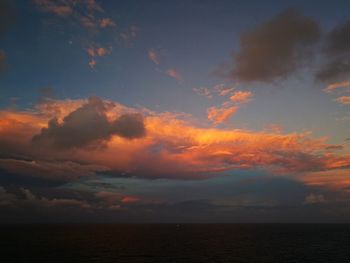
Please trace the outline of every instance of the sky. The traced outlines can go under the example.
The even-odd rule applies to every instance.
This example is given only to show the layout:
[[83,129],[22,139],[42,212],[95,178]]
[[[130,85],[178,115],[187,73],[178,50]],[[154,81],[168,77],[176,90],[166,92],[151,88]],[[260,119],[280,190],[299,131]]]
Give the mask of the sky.
[[310,1],[224,1],[198,0],[180,1],[160,0],[138,1],[68,0],[0,0],[0,223],[130,222],[135,223],[291,223],[350,222],[350,28],[349,1],[319,1],[316,5]]

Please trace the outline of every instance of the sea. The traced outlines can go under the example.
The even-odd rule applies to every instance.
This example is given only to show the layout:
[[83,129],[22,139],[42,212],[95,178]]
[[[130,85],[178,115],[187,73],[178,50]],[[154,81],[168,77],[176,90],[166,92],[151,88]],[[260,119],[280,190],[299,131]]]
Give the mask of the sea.
[[325,262],[344,263],[350,262],[350,225],[338,224],[180,224],[70,224],[49,225],[36,224],[32,225],[0,225],[0,263],[23,262],[49,263],[54,262],[115,262],[142,263],[153,262],[157,263],[202,262],[246,262],[258,263],[262,262],[291,263],[321,263]]

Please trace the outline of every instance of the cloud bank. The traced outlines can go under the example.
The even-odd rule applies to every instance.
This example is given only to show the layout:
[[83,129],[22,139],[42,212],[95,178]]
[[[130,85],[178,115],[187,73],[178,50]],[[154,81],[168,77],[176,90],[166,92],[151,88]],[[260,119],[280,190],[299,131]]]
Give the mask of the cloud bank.
[[0,149],[1,157],[0,168],[13,173],[52,179],[56,177],[65,180],[74,180],[83,176],[94,176],[100,172],[107,172],[113,176],[135,176],[141,178],[201,179],[216,176],[228,172],[233,173],[237,170],[262,169],[276,175],[304,174],[320,171],[335,171],[339,169],[347,169],[350,165],[350,157],[340,152],[342,148],[327,144],[325,138],[314,138],[308,133],[298,133],[282,134],[277,131],[257,131],[209,128],[200,128],[170,113],[141,112],[117,103],[94,97],[87,100],[46,101],[44,105],[38,105],[34,111],[1,111]]

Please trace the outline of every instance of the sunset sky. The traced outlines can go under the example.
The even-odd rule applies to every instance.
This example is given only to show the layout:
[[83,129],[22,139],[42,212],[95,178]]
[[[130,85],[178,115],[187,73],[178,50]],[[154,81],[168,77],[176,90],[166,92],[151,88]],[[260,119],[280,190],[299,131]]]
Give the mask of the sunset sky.
[[0,0],[0,222],[328,222],[350,222],[350,1],[344,1],[228,1],[193,0],[185,1],[156,0],[142,1],[62,0]]

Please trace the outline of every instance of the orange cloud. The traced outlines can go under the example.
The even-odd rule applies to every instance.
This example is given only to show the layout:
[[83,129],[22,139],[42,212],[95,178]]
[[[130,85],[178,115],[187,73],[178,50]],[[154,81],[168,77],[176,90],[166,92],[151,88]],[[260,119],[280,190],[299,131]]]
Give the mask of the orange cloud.
[[148,58],[156,64],[159,65],[160,63],[160,58],[156,51],[154,50],[149,50],[148,53]]
[[140,198],[133,196],[126,196],[122,198],[121,202],[126,204],[135,203],[141,200],[140,199]]
[[209,99],[213,98],[212,97],[211,91],[207,88],[203,87],[198,87],[200,88],[193,88],[192,90],[199,95],[207,97]]
[[112,19],[108,18],[102,18],[101,20],[100,18],[99,24],[101,28],[111,27],[116,26],[115,22]]
[[345,82],[341,82],[333,83],[327,86],[328,87],[323,90],[327,93],[330,93],[337,89],[342,88],[350,88],[350,81],[343,81]]
[[218,84],[213,87],[209,88],[204,87],[194,88],[193,87],[193,91],[200,95],[206,96],[208,98],[212,98],[214,93],[215,94],[216,94],[223,97],[231,94],[235,88],[225,86],[225,84]]
[[37,5],[43,12],[52,13],[59,16],[66,16],[70,15],[73,11],[72,7],[70,5],[62,3],[55,2],[54,0],[34,0],[34,1]]
[[238,107],[236,106],[231,106],[233,107],[226,108],[222,108],[212,107],[207,110],[208,115],[208,119],[212,121],[216,124],[219,124],[226,121],[232,116],[235,114],[238,109]]
[[[72,180],[81,176],[93,176],[98,172],[107,171],[118,176],[134,176],[150,178],[185,178],[200,179],[217,175],[225,171],[231,171],[233,175],[237,169],[262,169],[274,174],[299,174],[305,183],[312,183],[312,178],[322,178],[319,173],[329,173],[329,180],[333,180],[331,174],[343,170],[343,176],[349,174],[347,169],[350,165],[350,156],[339,151],[340,147],[335,147],[325,142],[325,138],[312,138],[310,133],[293,133],[285,134],[273,131],[257,131],[209,128],[199,128],[171,113],[156,113],[148,111],[144,111],[145,136],[132,140],[115,134],[104,139],[103,147],[54,148],[46,147],[42,148],[34,147],[32,139],[35,135],[40,134],[41,129],[47,126],[48,121],[53,118],[57,118],[59,125],[72,125],[68,121],[64,124],[64,118],[71,115],[85,104],[87,100],[66,100],[59,101],[49,100],[43,105],[38,105],[33,111],[0,111],[0,154],[7,157],[0,162],[0,168],[16,173],[29,175],[67,180],[72,176]],[[114,102],[104,100],[105,114],[109,121],[116,119],[124,114],[139,111]],[[79,125],[74,125],[74,133],[79,134]],[[77,171],[74,176],[69,171]],[[88,120],[84,125],[90,125]]]
[[298,178],[306,184],[311,186],[322,187],[337,191],[342,191],[350,193],[350,173],[348,169],[337,169],[339,170],[334,170],[320,171],[309,173]]
[[93,68],[95,67],[97,63],[96,60],[92,59],[91,59],[88,64],[89,64],[90,67]]
[[87,49],[87,54],[88,52],[89,56],[94,57],[98,56],[102,57],[100,56],[104,56],[112,51],[109,50],[109,51],[105,48],[101,47],[97,48],[93,48],[91,47]]
[[182,76],[177,70],[173,69],[169,69],[166,71],[166,75],[168,75],[170,77],[174,78],[176,81],[181,82],[183,81],[183,77]]
[[136,37],[138,32],[138,28],[135,26],[131,26],[129,27],[122,32],[121,31],[120,36],[124,41],[128,42],[135,38]]
[[253,95],[251,92],[247,91],[236,91],[230,98],[230,100],[236,103],[246,103],[250,100]]
[[336,99],[338,103],[343,104],[350,104],[350,96],[342,96],[340,97],[339,97]]
[[228,87],[223,84],[218,84],[213,87],[214,91],[218,93],[221,96],[226,96],[230,94],[235,89],[232,87]]

